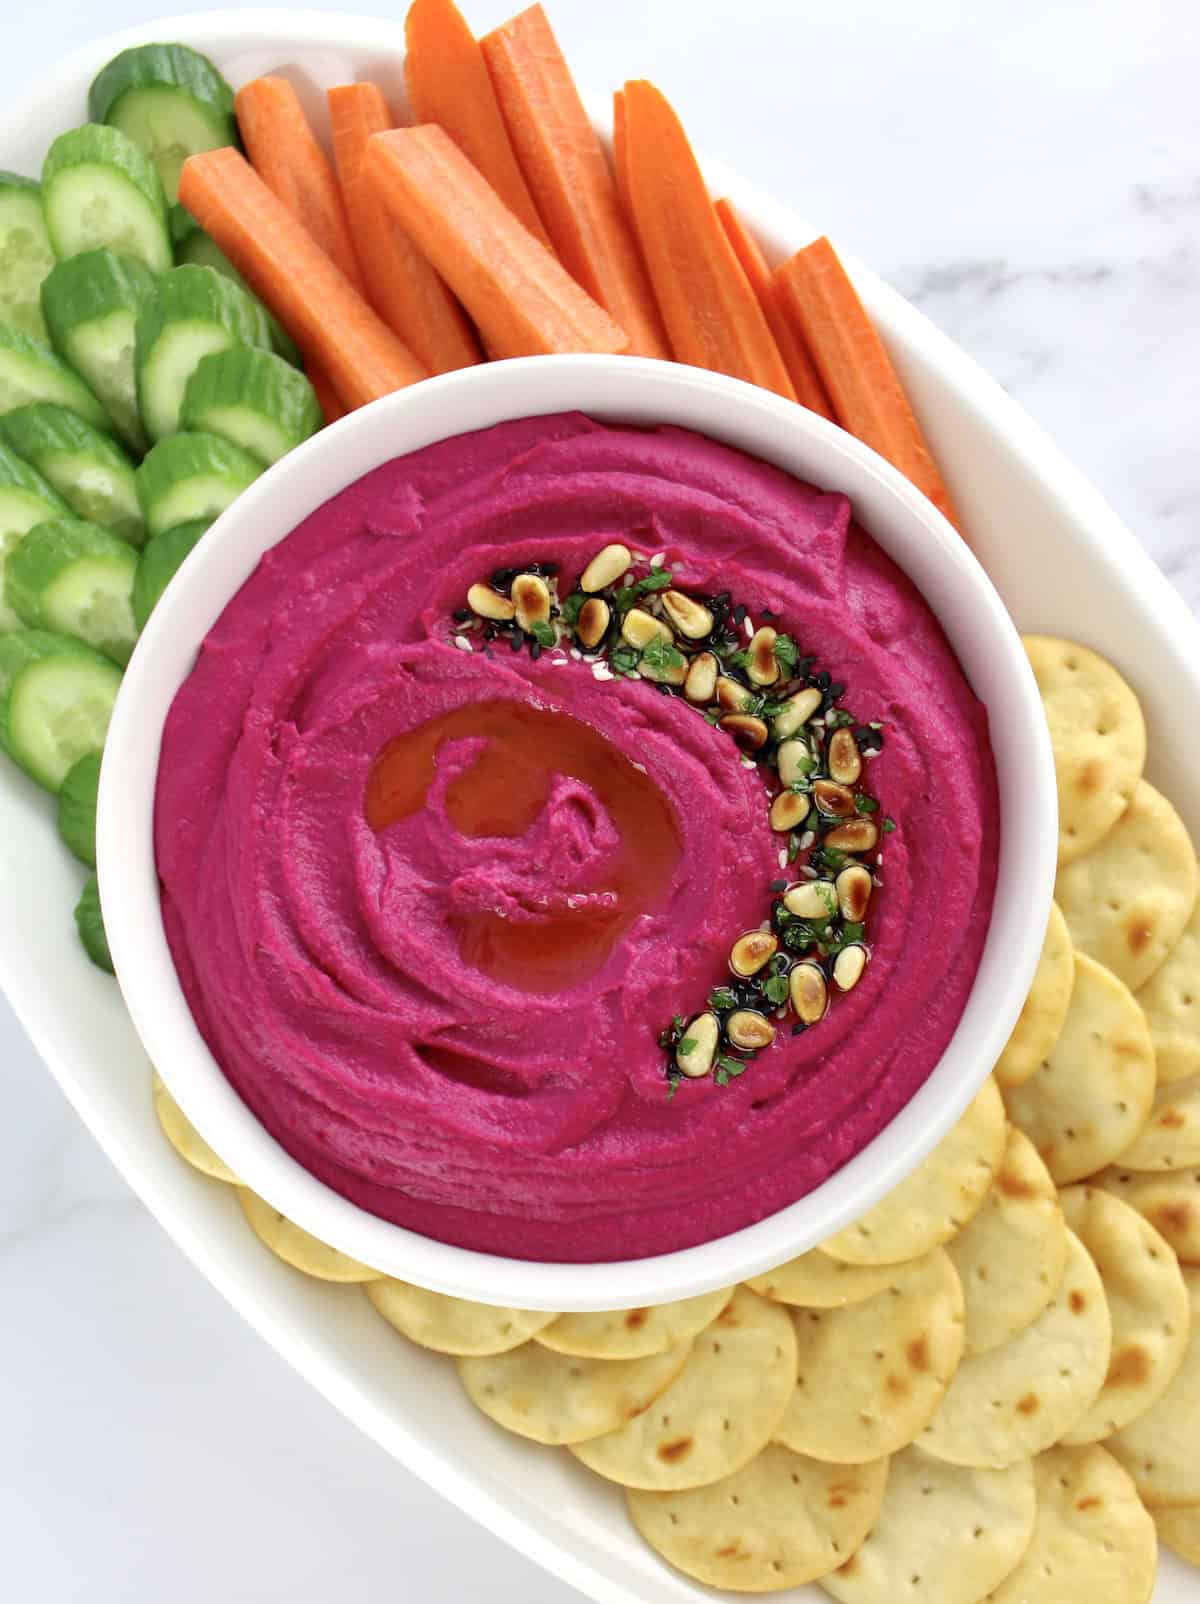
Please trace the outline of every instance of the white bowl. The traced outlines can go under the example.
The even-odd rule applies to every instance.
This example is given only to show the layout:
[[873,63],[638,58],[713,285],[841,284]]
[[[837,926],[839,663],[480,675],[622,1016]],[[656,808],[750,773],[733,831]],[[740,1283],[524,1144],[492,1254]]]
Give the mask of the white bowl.
[[[99,869],[109,944],[128,1007],[148,1054],[195,1126],[247,1184],[324,1242],[394,1276],[466,1298],[528,1308],[591,1309],[669,1301],[732,1283],[806,1250],[855,1218],[903,1178],[958,1117],[994,1064],[1015,1021],[1037,961],[1053,883],[1057,834],[1054,768],[1038,693],[1016,630],[987,576],[960,537],[905,479],[861,443],[803,408],[749,385],[684,366],[622,357],[562,356],[491,364],[450,374],[385,398],[319,434],[262,476],[209,530],[157,606],[126,673],[106,746],[98,821]],[[510,419],[576,409],[609,420],[680,425],[720,438],[820,486],[848,493],[857,518],[917,585],[935,610],[988,714],[1000,790],[1000,875],[985,949],[962,1019],[936,1067],[912,1101],[853,1160],[805,1197],[752,1226],[689,1249],[633,1261],[583,1264],[534,1262],[464,1250],[391,1224],[354,1205],[307,1172],[268,1134],[228,1083],[192,1020],[164,937],[152,840],[153,802],[163,721],[205,635],[263,555],[322,503],[374,467],[440,439]]]

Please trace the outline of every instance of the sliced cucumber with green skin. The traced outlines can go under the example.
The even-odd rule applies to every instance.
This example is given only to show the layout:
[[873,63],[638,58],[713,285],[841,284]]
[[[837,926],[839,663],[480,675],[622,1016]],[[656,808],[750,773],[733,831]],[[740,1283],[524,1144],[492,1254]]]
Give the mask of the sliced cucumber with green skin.
[[[134,360],[136,320],[141,307],[153,293],[155,277],[142,263],[107,250],[88,251],[56,265],[42,285],[42,308],[53,346],[101,401],[115,430],[135,452],[143,452],[147,443],[137,402]],[[107,422],[102,412],[100,419],[88,418],[101,427]]]
[[137,569],[137,553],[129,544],[101,526],[67,518],[41,523],[24,535],[5,564],[5,598],[22,622],[32,629],[43,629],[75,637],[122,665],[126,664],[138,636],[132,610],[132,592]]
[[53,403],[37,403],[0,417],[0,439],[41,474],[76,516],[104,526],[137,547],[145,537],[132,460],[110,435],[95,429],[72,412]]
[[37,339],[45,340],[46,332],[40,308],[40,285],[53,265],[54,259],[45,225],[39,183],[8,171],[0,171],[0,320]]
[[48,400],[65,406],[98,427],[103,427],[106,421],[104,411],[96,397],[75,371],[47,345],[21,333],[13,327],[0,323],[0,415],[37,401]]
[[112,661],[77,640],[43,631],[23,631],[0,638],[0,745],[38,783],[56,794],[71,768],[85,753],[102,751],[122,673]]
[[101,760],[101,752],[89,752],[74,763],[66,775],[58,794],[57,821],[58,832],[65,845],[84,863],[94,869],[96,865],[96,813]]
[[91,122],[111,125],[126,134],[155,164],[168,201],[175,202],[181,167],[190,154],[239,143],[232,90],[212,61],[182,44],[152,44],[125,49],[104,67],[90,86],[88,103]]
[[95,965],[111,974],[115,972],[108,945],[101,909],[97,877],[94,873],[88,877],[74,912],[75,921],[80,940],[88,956]]
[[116,128],[90,123],[59,136],[51,146],[42,168],[42,198],[48,236],[55,255],[61,260],[99,247],[139,260],[154,273],[164,272],[173,262],[163,188],[154,165],[132,140]]
[[167,437],[152,448],[137,470],[138,492],[148,533],[152,538],[180,524],[201,520],[212,522],[263,471],[262,464],[243,449],[217,435],[195,432],[183,432]]
[[179,416],[183,429],[212,432],[234,442],[269,467],[321,428],[324,418],[311,385],[305,376],[271,351],[242,347],[204,357],[188,380]]
[[66,514],[69,509],[46,480],[25,460],[4,443],[0,442],[0,631],[21,628],[21,620],[4,600],[4,573],[8,558],[28,530],[43,522]]
[[140,312],[136,329],[135,359],[139,402],[144,426],[151,440],[159,440],[179,429],[179,411],[187,381],[201,359],[213,353],[227,351],[240,345],[270,348],[270,328],[263,308],[247,290],[210,268],[185,264],[162,275]]
[[210,526],[210,520],[200,519],[177,525],[160,533],[150,540],[141,553],[133,591],[133,613],[139,632],[143,630],[155,606],[182,563]]
[[[202,230],[185,208],[177,205],[171,211],[171,225],[177,264],[189,264],[209,267],[229,278],[252,294],[245,280],[209,235]],[[295,367],[302,367],[303,355],[272,313],[264,306],[271,332],[272,349]]]

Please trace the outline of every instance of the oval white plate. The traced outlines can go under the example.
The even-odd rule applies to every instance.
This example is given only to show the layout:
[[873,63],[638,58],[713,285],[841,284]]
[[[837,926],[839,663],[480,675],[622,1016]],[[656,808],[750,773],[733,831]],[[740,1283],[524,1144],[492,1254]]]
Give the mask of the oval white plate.
[[[617,1490],[589,1475],[567,1455],[541,1450],[498,1432],[469,1406],[448,1363],[399,1339],[355,1290],[309,1282],[273,1259],[249,1232],[231,1191],[188,1170],[163,1140],[152,1111],[149,1069],[114,984],[89,964],[75,941],[71,912],[82,877],[57,840],[50,801],[7,763],[0,766],[0,980],[22,1023],[74,1106],[124,1176],[192,1260],[272,1345],[365,1432],[467,1511],[560,1577],[605,1604],[698,1604],[715,1596],[666,1568],[635,1535]],[[1194,730],[1200,719],[1200,668],[1194,659],[1195,619],[1110,508],[1011,399],[927,320],[866,270],[851,262],[858,287],[889,345],[944,470],[974,546],[1022,628],[1077,637],[1113,658],[1141,695],[1151,734],[1149,777],[1173,798],[1195,836],[1200,837],[1200,767],[1194,763]],[[86,88],[98,67],[125,45],[177,37],[208,53],[235,84],[266,71],[285,71],[319,115],[325,85],[371,76],[403,107],[401,24],[329,14],[243,10],[166,19],[96,42],[66,59],[0,121],[0,157],[6,167],[35,174],[53,135],[85,117]],[[706,167],[715,192],[730,194],[776,258],[808,241],[816,230],[716,164]],[[1197,1572],[1165,1555],[1154,1604],[1186,1604],[1200,1597]],[[810,1587],[783,1596],[795,1600],[827,1597]]]

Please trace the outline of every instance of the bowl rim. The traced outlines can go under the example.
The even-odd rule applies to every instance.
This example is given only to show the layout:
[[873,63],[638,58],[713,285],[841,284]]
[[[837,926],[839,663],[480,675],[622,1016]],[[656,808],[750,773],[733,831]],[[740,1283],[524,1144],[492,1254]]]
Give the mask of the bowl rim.
[[[1015,627],[990,581],[964,542],[921,493],[880,457],[836,426],[768,392],[705,370],[631,357],[558,356],[526,358],[446,374],[386,397],[326,428],[259,478],[213,525],[154,611],[126,673],[108,736],[98,807],[98,865],[110,948],[127,1007],[149,1056],[188,1118],[249,1186],[314,1235],[383,1272],[452,1295],[504,1305],[581,1310],[672,1301],[758,1274],[835,1233],[900,1182],[957,1120],[999,1055],[1027,992],[1040,952],[1042,931],[1053,888],[1057,831],[1053,761],[1040,698]],[[850,486],[887,508],[882,546],[897,538],[925,540],[945,584],[970,594],[979,608],[978,629],[1001,661],[1012,707],[990,709],[1020,719],[1026,738],[1024,785],[1033,805],[1019,857],[1009,850],[1016,881],[1004,881],[1006,830],[1001,831],[1002,871],[985,953],[963,1020],[975,1005],[994,938],[1011,946],[1007,970],[989,988],[987,1018],[970,1022],[977,1039],[969,1062],[962,1024],[922,1088],[864,1149],[809,1194],[758,1222],[697,1246],[639,1259],[579,1264],[514,1259],[447,1245],[368,1214],[313,1177],[270,1137],[227,1082],[192,1020],[163,934],[152,838],[153,797],[163,719],[206,631],[266,550],[313,510],[376,465],[422,445],[479,427],[480,411],[491,421],[567,410],[634,419],[649,396],[658,421],[694,428],[778,462],[774,432],[788,437],[820,467],[788,469],[837,489]],[[672,413],[671,401],[722,416],[718,427]],[[1011,911],[1020,900],[1024,934],[1013,938]],[[433,413],[455,419],[453,427],[428,427]],[[915,580],[928,598],[929,576]],[[872,513],[866,526],[884,529]]]

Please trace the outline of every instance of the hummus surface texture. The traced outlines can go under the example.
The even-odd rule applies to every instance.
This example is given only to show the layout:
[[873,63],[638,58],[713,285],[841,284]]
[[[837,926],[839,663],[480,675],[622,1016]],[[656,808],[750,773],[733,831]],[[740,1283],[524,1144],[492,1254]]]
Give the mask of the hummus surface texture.
[[[210,632],[168,715],[158,778],[155,833],[166,932],[193,1016],[226,1076],[270,1133],[311,1173],[372,1213],[452,1244],[521,1258],[595,1262],[678,1250],[747,1226],[805,1194],[862,1148],[922,1085],[954,1032],[973,981],[989,923],[997,863],[997,797],[985,715],[924,599],[851,518],[847,498],[810,488],[756,459],[686,431],[609,426],[572,414],[508,423],[397,458],[331,499],[267,555]],[[697,595],[728,590],[758,618],[763,608],[840,682],[857,721],[883,721],[885,744],[865,780],[899,828],[882,839],[865,977],[804,1034],[781,1033],[736,1082],[684,1081],[669,1102],[658,1033],[676,1012],[689,1018],[727,977],[730,943],[764,919],[780,869],[763,780],[695,709],[640,679],[597,680],[586,662],[455,647],[452,617],[472,583],[501,568],[556,561],[564,596],[594,553],[612,540],[664,557],[678,587]],[[378,829],[365,815],[366,788],[381,752],[411,740],[419,804]],[[525,800],[494,833],[471,800],[509,771]]]

